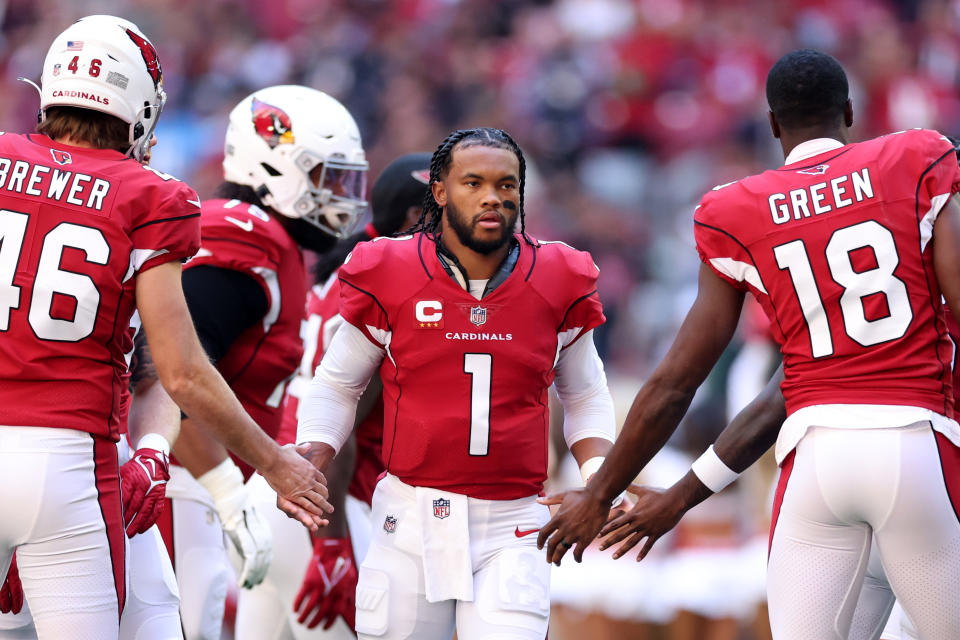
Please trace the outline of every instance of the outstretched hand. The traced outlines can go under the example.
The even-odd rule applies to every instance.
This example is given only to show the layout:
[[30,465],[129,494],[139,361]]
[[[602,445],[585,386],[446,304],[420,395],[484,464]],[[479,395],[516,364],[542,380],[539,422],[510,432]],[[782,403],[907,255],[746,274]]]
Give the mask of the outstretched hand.
[[581,563],[583,553],[596,536],[607,519],[610,511],[610,505],[599,499],[585,487],[570,490],[539,499],[540,504],[551,505],[559,504],[560,508],[546,525],[541,528],[537,541],[538,548],[543,549],[547,545],[547,561],[559,565],[563,556],[572,547],[574,559]]
[[670,490],[636,485],[632,485],[626,490],[636,497],[636,502],[631,509],[612,519],[604,525],[600,532],[605,537],[599,549],[604,550],[620,542],[626,540],[613,554],[613,559],[619,559],[643,539],[647,538],[638,555],[637,561],[642,560],[661,537],[675,527],[686,511]]
[[284,446],[278,461],[269,471],[260,472],[277,493],[277,506],[290,517],[298,520],[312,531],[317,531],[320,526],[325,526],[330,523],[323,514],[333,512],[334,508],[328,501],[328,493],[325,476],[310,462],[304,456],[310,449],[310,444],[302,444],[295,447],[291,445]]

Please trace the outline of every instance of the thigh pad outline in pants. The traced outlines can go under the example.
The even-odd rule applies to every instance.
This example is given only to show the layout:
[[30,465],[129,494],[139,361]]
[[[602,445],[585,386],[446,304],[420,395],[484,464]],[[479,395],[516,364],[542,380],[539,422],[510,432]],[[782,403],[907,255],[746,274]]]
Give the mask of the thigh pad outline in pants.
[[453,635],[455,624],[455,600],[427,603],[423,585],[421,559],[394,548],[373,542],[359,571],[356,626],[359,638],[373,640],[449,640]]
[[474,574],[475,596],[474,602],[457,602],[457,630],[459,640],[543,640],[547,632],[550,608],[549,591],[551,566],[544,560],[543,553],[531,545],[504,548]]
[[145,532],[129,539],[127,547],[128,597],[120,622],[120,640],[183,640],[179,592],[171,562],[157,526],[155,525]]
[[174,566],[181,597],[181,615],[186,640],[219,640],[220,636],[228,585],[232,575],[225,550],[221,525],[214,511],[207,505],[188,499],[172,499],[171,503],[172,509],[175,562]]

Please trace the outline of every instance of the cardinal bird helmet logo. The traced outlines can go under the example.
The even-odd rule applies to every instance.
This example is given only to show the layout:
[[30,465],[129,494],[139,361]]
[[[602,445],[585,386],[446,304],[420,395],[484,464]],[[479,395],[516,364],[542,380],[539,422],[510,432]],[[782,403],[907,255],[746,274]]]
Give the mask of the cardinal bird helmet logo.
[[152,44],[144,38],[130,29],[126,29],[126,33],[139,48],[148,71],[153,81],[155,89],[162,84],[162,73],[158,56],[156,50]]
[[279,108],[254,98],[251,105],[252,119],[257,134],[265,140],[272,150],[279,144],[292,144],[295,140],[292,128],[292,122],[288,114]]

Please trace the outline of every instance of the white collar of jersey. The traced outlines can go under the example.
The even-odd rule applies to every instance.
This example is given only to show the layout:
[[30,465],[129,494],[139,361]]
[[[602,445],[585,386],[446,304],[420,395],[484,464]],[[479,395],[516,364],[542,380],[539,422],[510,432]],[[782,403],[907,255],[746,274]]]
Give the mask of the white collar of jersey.
[[844,146],[844,143],[832,138],[818,138],[803,142],[796,146],[788,155],[785,160],[785,165],[789,165],[809,158]]

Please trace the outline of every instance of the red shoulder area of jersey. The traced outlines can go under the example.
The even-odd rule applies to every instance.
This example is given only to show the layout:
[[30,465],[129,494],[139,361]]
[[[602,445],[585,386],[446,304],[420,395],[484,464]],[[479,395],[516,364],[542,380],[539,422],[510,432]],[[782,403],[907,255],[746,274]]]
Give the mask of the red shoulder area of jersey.
[[425,253],[435,251],[435,246],[433,242],[420,234],[395,238],[391,237],[381,237],[357,244],[339,270],[340,279],[364,290],[377,290],[379,295],[390,292],[410,291],[410,287],[420,287],[418,283],[428,280],[430,276],[424,263],[427,257],[421,255],[421,251]]
[[769,227],[804,217],[811,211],[815,214],[841,209],[873,192],[872,182],[884,181],[886,192],[892,192],[891,181],[898,182],[898,190],[907,191],[914,190],[926,171],[955,152],[952,144],[938,131],[914,129],[889,134],[860,142],[848,144],[787,165],[714,187],[703,196],[694,214],[695,221],[703,225],[720,228],[745,242],[754,235],[767,233]]
[[130,228],[138,228],[154,222],[199,214],[200,201],[195,192],[186,184],[170,175],[138,162],[115,150],[86,148],[60,144],[41,134],[13,134],[0,132],[0,192],[38,197],[55,205],[101,215],[109,215],[115,210],[129,217]]
[[[279,221],[258,206],[238,200],[212,199],[202,201],[201,231],[203,246],[227,242],[243,246],[248,250],[265,255],[270,262],[279,263],[286,252],[298,250],[298,246]],[[197,258],[205,255],[203,248]]]
[[[528,281],[544,297],[554,303],[565,308],[578,298],[589,295],[596,291],[599,270],[588,252],[578,250],[560,241],[534,241],[537,245],[535,262],[527,267],[529,271]],[[522,250],[530,250],[521,237],[520,240]]]

